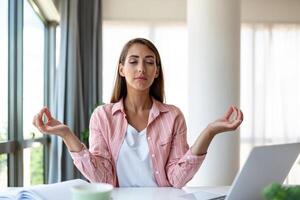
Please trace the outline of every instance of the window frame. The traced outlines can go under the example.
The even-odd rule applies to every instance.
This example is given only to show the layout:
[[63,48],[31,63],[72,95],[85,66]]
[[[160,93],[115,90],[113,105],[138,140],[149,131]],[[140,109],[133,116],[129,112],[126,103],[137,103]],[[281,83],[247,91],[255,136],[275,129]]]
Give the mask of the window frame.
[[[23,150],[26,148],[33,148],[37,142],[44,147],[43,160],[44,171],[43,178],[44,183],[48,183],[49,161],[49,155],[50,137],[47,135],[43,135],[43,137],[31,139],[23,139],[23,78],[23,19],[24,15],[23,8],[24,1],[14,0],[9,0],[8,5],[8,82],[8,140],[0,143],[0,154],[7,154],[8,186],[13,187],[18,187],[23,186]],[[57,22],[48,22],[43,18],[32,0],[27,0],[43,23],[45,27],[44,50],[44,105],[49,106],[50,78],[50,67],[55,67],[55,39]]]

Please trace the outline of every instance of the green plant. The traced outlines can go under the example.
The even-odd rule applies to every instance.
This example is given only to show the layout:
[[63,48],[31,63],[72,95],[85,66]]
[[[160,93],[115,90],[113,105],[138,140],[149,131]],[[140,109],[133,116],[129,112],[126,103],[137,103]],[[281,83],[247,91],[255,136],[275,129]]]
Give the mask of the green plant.
[[0,154],[0,175],[3,171],[7,170],[7,154]]
[[[7,154],[0,154],[0,175],[2,171],[4,171],[5,168],[6,170],[7,164]],[[4,133],[1,133],[0,131],[0,142],[5,141],[7,140],[5,136],[8,134]]]
[[264,198],[267,200],[299,200],[300,198],[300,186],[282,186],[281,184],[277,183],[272,183],[264,188],[262,193],[263,193]]
[[[82,142],[88,146],[89,134],[89,128],[87,128],[83,130],[80,134],[80,138]],[[94,110],[99,106],[105,104],[103,103],[97,103],[89,112],[89,118],[90,118]]]
[[42,184],[43,182],[44,169],[43,166],[43,148],[41,145],[40,147],[36,147],[31,149],[30,160],[30,169],[31,179],[30,184],[33,185]]

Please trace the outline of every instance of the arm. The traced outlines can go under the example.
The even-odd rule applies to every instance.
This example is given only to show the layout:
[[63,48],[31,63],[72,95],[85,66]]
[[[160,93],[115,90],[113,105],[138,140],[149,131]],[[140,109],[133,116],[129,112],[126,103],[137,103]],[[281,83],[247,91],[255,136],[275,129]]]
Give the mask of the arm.
[[[195,142],[191,148],[192,153],[195,155],[201,155],[206,153],[211,142],[214,137],[218,134],[224,132],[236,130],[239,127],[243,120],[243,114],[240,110],[233,106],[231,106],[225,115],[219,119],[209,124],[206,129],[204,129]],[[234,112],[236,112],[236,118],[232,120],[229,119],[233,116]]]
[[[173,138],[169,159],[167,166],[167,175],[170,182],[172,186],[179,188],[183,187],[194,175],[198,170],[204,159],[210,144],[215,135],[222,132],[234,130],[240,125],[243,119],[243,113],[236,108],[231,106],[225,115],[216,121],[209,124],[206,129],[204,129],[190,149],[188,149],[187,141],[186,136],[186,125],[182,114],[178,116],[175,122],[175,128],[176,132]],[[235,111],[237,113],[236,120],[230,120],[230,119]]]
[[[50,111],[45,107],[33,118],[33,123],[42,133],[56,135],[61,137],[66,145],[74,161],[75,165],[84,176],[92,182],[104,182],[109,183],[115,186],[117,181],[115,176],[113,172],[112,162],[112,158],[102,134],[100,129],[104,126],[103,124],[96,114],[92,115],[90,123],[90,151],[85,147],[78,138],[70,129],[70,128],[52,117]],[[46,116],[46,122],[44,123],[42,119],[43,114]]]
[[169,183],[174,187],[179,188],[183,187],[194,175],[197,172],[205,157],[205,155],[199,156],[193,154],[187,143],[187,129],[186,125],[185,120],[182,113],[178,111],[179,112],[176,117],[174,123],[173,128],[174,132],[172,140],[170,149],[169,156],[166,167],[166,172]]
[[[33,124],[40,132],[51,135],[56,135],[61,137],[66,145],[69,151],[74,152],[78,152],[83,149],[82,148],[82,144],[75,134],[71,131],[69,127],[64,124],[53,118],[48,108],[44,107],[39,113],[35,115],[33,120]],[[46,118],[46,122],[44,124],[43,120],[43,116],[47,117]]]
[[70,152],[73,159],[75,165],[79,170],[86,178],[92,182],[100,182],[109,183],[115,186],[117,185],[117,180],[114,172],[112,156],[108,148],[108,146],[99,127],[97,117],[93,114],[91,118],[90,126],[90,130],[89,143],[90,146],[89,151],[84,145],[82,151],[78,152]]

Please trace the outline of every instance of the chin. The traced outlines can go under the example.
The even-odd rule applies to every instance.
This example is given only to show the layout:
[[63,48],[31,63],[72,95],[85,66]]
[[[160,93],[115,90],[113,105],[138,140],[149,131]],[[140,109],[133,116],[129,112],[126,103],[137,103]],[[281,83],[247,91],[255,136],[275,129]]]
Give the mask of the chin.
[[147,91],[149,91],[150,87],[149,85],[149,87],[145,86],[142,86],[141,85],[133,87],[134,90],[142,92]]

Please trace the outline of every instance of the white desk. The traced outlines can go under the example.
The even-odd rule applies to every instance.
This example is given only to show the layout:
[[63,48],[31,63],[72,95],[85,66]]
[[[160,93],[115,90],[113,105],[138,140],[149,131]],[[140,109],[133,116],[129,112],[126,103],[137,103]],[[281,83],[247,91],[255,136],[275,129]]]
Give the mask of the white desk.
[[181,199],[180,196],[185,194],[184,190],[168,187],[160,187],[158,188],[116,188],[114,189],[112,194],[113,200],[165,200],[170,199],[174,200]]
[[182,189],[178,189],[170,187],[148,188],[116,188],[114,189],[112,194],[113,200],[169,200],[167,199],[174,200],[195,200],[196,198],[192,195],[187,195],[194,192],[201,191],[211,192],[219,194],[223,194],[227,192],[229,187],[225,186],[223,187],[186,187]]
[[[224,194],[228,189],[228,187],[186,187],[182,189],[178,189],[170,187],[158,187],[140,188],[142,187],[136,188],[132,187],[130,188],[114,188],[112,194],[112,200],[196,200],[196,198],[192,195],[190,195],[191,193],[201,191],[211,192],[220,194]],[[0,188],[0,193],[5,192],[5,193],[16,194],[21,188],[5,188],[1,189]],[[58,197],[57,199],[63,198],[65,200],[69,200],[67,196],[71,196],[66,193],[65,197]]]

